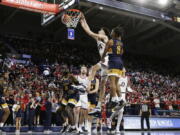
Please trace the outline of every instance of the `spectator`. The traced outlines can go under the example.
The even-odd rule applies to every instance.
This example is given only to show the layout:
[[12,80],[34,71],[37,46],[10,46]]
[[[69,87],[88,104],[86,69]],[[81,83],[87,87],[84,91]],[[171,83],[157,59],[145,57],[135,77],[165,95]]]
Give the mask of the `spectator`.
[[160,100],[158,96],[156,96],[154,100],[153,100],[155,105],[155,109],[154,112],[155,110],[155,115],[159,115],[158,109],[159,111],[160,109]]
[[52,105],[51,100],[48,96],[46,99],[45,107],[46,109],[45,114],[46,118],[45,116],[45,121],[44,125],[45,131],[46,133],[50,133],[51,121],[52,115],[52,111],[51,113],[52,109]]
[[36,107],[34,98],[31,98],[31,99],[28,105],[28,122],[29,132],[27,133],[32,133],[33,126],[34,122],[35,113],[35,109]]

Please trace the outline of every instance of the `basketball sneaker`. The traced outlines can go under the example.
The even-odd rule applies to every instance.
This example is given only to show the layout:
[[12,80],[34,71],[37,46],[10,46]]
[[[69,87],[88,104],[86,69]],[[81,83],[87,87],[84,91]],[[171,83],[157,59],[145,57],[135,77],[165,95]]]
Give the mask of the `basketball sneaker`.
[[89,111],[88,115],[92,115],[95,116],[101,113],[101,108],[98,107],[94,108],[90,113]]
[[119,111],[120,110],[125,106],[126,106],[126,102],[123,100],[119,101],[119,102],[114,108],[115,111]]
[[66,132],[66,131],[68,127],[69,126],[63,126],[62,130],[59,132],[62,133]]
[[69,133],[78,133],[78,130],[75,128],[73,128],[71,127],[68,132]]

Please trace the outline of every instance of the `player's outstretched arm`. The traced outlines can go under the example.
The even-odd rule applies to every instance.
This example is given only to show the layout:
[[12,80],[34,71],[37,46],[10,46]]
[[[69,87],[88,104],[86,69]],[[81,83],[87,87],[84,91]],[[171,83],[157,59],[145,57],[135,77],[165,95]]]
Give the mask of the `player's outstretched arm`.
[[82,13],[82,17],[80,21],[82,28],[84,29],[87,34],[96,40],[98,39],[102,39],[103,41],[107,41],[108,39],[108,37],[104,35],[100,34],[95,34],[97,33],[92,32],[88,24],[87,23],[87,22],[83,14]]

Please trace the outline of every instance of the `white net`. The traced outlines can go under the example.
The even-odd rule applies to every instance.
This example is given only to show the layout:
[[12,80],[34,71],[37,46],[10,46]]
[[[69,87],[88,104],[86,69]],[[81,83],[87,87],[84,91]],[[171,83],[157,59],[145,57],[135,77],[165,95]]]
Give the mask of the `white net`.
[[65,27],[72,28],[76,28],[80,19],[81,15],[81,12],[78,10],[70,9],[72,10],[67,10],[63,16],[62,17],[62,23],[63,23],[67,26]]

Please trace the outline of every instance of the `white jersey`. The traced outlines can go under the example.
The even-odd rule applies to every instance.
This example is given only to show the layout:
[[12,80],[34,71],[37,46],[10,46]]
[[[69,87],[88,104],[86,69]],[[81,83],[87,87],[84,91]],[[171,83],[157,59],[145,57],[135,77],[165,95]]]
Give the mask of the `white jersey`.
[[[99,52],[100,57],[102,58],[102,56],[105,50],[106,44],[103,42],[99,40],[97,41],[97,45]],[[107,54],[104,59],[106,60],[103,62],[99,62],[102,64],[106,66],[108,66],[108,61],[109,59]]]
[[99,40],[97,41],[97,45],[99,52],[100,57],[102,57],[103,54],[105,49],[106,45],[105,43]]
[[128,82],[128,77],[127,76],[125,77],[121,77],[119,80],[119,85],[121,89],[122,97],[123,100],[126,101],[126,93]]
[[78,77],[77,75],[77,79],[79,83],[79,84],[83,85],[85,89],[85,94],[87,94],[87,89],[89,85],[90,81],[89,81],[88,77],[83,78],[79,75]]

